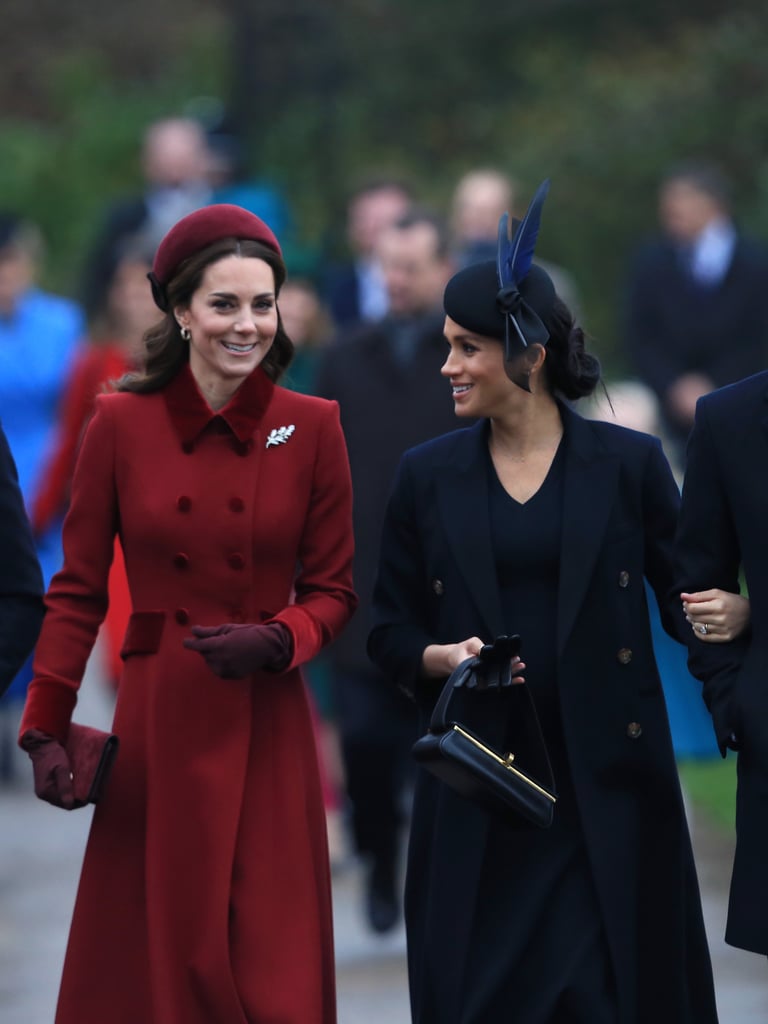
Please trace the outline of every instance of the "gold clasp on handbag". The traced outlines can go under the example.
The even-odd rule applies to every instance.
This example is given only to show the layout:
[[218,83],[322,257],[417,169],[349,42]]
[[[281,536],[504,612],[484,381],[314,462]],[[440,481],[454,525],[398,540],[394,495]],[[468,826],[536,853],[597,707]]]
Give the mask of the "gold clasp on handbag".
[[515,755],[510,752],[505,755],[504,759],[504,763],[507,767],[511,767],[514,763]]

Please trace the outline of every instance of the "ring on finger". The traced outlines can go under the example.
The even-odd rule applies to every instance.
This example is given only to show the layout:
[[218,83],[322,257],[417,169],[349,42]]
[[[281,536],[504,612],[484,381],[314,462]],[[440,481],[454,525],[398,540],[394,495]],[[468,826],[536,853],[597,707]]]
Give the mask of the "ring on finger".
[[704,623],[700,623],[695,626],[695,628],[701,635],[705,635],[709,634],[710,628],[708,624]]

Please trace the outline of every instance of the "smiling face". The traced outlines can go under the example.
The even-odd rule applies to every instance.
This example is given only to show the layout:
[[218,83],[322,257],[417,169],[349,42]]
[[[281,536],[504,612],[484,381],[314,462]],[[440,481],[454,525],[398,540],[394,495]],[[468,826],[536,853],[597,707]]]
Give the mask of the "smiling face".
[[444,328],[444,334],[449,346],[449,354],[441,369],[441,374],[448,379],[451,385],[456,416],[465,417],[497,417],[509,409],[511,402],[519,402],[523,392],[510,380],[505,371],[503,343],[498,340],[473,334],[446,316]]
[[271,348],[277,331],[278,320],[273,269],[264,261],[258,258],[229,255],[209,265],[204,272],[199,288],[194,292],[188,306],[176,308],[175,314],[180,327],[189,329],[189,362],[191,371],[204,395],[231,394],[257,368]]

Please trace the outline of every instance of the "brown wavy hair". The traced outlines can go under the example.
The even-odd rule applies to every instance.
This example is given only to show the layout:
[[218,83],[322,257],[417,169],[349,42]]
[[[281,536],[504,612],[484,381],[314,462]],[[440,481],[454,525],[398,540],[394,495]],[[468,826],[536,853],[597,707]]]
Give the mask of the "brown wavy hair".
[[[148,393],[161,389],[175,377],[189,358],[189,345],[184,340],[174,314],[175,308],[188,306],[194,293],[200,286],[206,269],[212,264],[231,255],[261,259],[273,269],[276,299],[286,277],[286,267],[280,255],[262,243],[247,239],[227,238],[215,242],[183,261],[167,285],[167,310],[159,323],[148,330],[144,336],[144,368],[140,373],[128,373],[116,384],[116,390],[140,393]],[[278,326],[273,343],[260,365],[271,380],[277,382],[293,358],[294,347],[284,329],[278,310]]]

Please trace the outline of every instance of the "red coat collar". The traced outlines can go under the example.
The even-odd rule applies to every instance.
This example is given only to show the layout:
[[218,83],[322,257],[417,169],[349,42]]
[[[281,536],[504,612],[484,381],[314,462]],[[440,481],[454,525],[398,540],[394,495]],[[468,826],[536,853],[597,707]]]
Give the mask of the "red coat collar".
[[268,406],[274,390],[274,385],[261,368],[257,368],[241,385],[227,404],[218,411],[212,410],[201,393],[187,363],[166,387],[163,392],[170,416],[183,444],[192,444],[212,422],[224,423],[241,443],[247,442],[252,436]]

